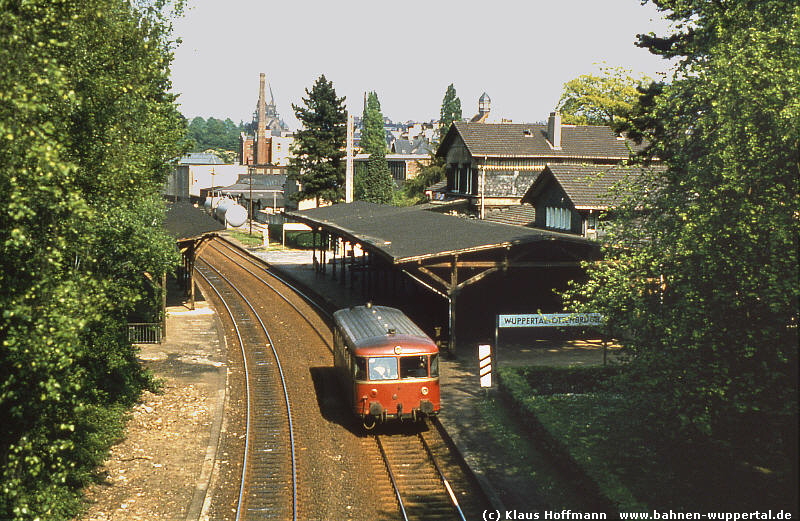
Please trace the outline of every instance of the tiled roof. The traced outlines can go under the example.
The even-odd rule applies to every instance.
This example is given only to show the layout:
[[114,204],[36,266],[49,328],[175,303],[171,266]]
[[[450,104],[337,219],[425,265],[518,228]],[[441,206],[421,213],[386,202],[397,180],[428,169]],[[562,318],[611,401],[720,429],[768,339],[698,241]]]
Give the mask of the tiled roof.
[[618,137],[609,126],[574,125],[561,125],[561,149],[554,149],[547,140],[547,124],[514,124],[510,123],[494,124],[463,122],[453,123],[436,155],[443,155],[456,134],[460,135],[473,157],[543,157],[602,158],[627,159],[630,155],[629,146],[635,150],[639,148],[632,141]]
[[548,164],[538,182],[534,182],[522,201],[531,202],[538,190],[539,184],[545,182],[552,176],[559,184],[570,199],[575,207],[579,209],[604,209],[614,205],[615,194],[611,191],[615,185],[627,179],[640,176],[645,168],[662,169],[661,166],[646,167],[638,166]]
[[508,171],[493,171],[487,168],[485,197],[522,197],[539,176],[540,171],[520,171],[516,172]]
[[535,223],[535,208],[528,204],[522,204],[491,211],[486,213],[485,220],[487,221],[520,226],[533,226]]

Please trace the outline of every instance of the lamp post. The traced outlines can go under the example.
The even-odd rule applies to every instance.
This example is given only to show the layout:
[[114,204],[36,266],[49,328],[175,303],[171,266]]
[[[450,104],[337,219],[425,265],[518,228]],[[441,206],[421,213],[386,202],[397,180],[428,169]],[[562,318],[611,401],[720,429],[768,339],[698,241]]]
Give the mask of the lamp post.
[[252,169],[249,169],[250,178],[249,187],[249,215],[250,219],[249,234],[252,235],[253,221],[253,216],[252,209],[253,211],[252,190],[252,186],[253,178]]

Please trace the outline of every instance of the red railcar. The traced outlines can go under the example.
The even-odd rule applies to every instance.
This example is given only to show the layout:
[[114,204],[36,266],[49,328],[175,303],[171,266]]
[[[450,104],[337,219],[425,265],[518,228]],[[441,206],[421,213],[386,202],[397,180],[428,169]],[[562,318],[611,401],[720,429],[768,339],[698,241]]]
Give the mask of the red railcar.
[[422,330],[401,311],[394,308],[369,304],[339,310],[334,313],[334,362],[352,411],[361,418],[366,429],[372,428],[376,423],[391,419],[414,420],[438,414],[440,407],[439,370],[439,356],[438,347]]

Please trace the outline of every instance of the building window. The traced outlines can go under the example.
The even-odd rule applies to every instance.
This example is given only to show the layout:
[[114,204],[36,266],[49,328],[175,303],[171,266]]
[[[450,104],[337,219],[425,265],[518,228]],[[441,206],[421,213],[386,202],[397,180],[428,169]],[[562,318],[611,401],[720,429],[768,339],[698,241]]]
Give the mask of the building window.
[[591,211],[587,217],[587,230],[594,231],[596,231],[598,227],[598,214],[592,212]]
[[400,181],[404,181],[406,178],[406,165],[405,161],[388,161],[389,168],[393,179]]
[[571,230],[571,213],[568,208],[550,207],[546,207],[546,227],[563,230]]

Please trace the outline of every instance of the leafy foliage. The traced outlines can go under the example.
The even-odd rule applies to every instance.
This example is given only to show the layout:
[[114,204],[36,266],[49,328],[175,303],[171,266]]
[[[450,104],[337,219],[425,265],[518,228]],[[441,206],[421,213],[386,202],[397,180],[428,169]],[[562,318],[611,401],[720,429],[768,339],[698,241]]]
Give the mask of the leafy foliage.
[[631,136],[648,139],[647,155],[659,157],[667,170],[649,174],[628,186],[629,194],[605,246],[606,262],[589,267],[589,283],[572,296],[586,308],[605,313],[613,332],[624,339],[632,355],[627,382],[651,401],[648,408],[673,437],[709,437],[742,449],[768,469],[796,461],[798,272],[799,193],[800,107],[800,5],[784,1],[711,2],[658,0],[654,3],[676,22],[676,32],[666,37],[641,36],[641,45],[662,56],[682,58],[672,84],[655,84],[648,87],[626,126]]
[[557,107],[562,114],[564,123],[587,125],[613,125],[625,120],[626,115],[631,110],[639,95],[638,88],[652,82],[647,76],[634,77],[632,72],[623,68],[602,67],[600,75],[589,74],[580,76],[564,84],[564,90]]
[[362,120],[363,126],[361,137],[361,150],[371,155],[365,167],[355,169],[354,194],[355,199],[381,204],[390,204],[393,199],[393,180],[385,156],[387,148],[383,126],[383,117],[376,92],[370,92],[367,97]]
[[444,158],[436,157],[432,152],[429,164],[421,165],[417,175],[414,178],[407,180],[403,187],[406,196],[415,200],[419,203],[426,201],[424,190],[440,181],[444,180],[446,172]]
[[368,94],[362,118],[362,128],[360,144],[363,152],[369,154],[373,154],[377,152],[381,152],[385,154],[387,148],[382,115],[380,103],[377,94],[373,91]]
[[384,153],[380,151],[372,153],[364,169],[357,171],[358,174],[355,179],[354,186],[354,193],[355,199],[379,204],[391,204],[394,196],[393,182]]
[[193,152],[200,152],[209,149],[215,149],[233,151],[237,150],[239,146],[240,134],[248,131],[249,126],[241,122],[237,125],[230,119],[221,120],[211,117],[206,120],[201,117],[194,117],[188,125],[188,136],[194,143],[192,149]]
[[157,278],[177,262],[174,244],[162,230],[164,207],[158,196],[171,160],[182,153],[185,124],[168,92],[172,42],[168,41],[169,21],[158,2],[132,3],[114,0],[67,2],[0,0],[0,157],[0,186],[7,199],[0,211],[0,396],[0,416],[5,420],[0,440],[0,519],[69,519],[80,505],[78,493],[120,429],[123,407],[133,401],[148,381],[126,336],[126,316],[143,294],[146,272]]
[[461,99],[457,96],[453,83],[448,86],[440,109],[439,128],[439,140],[441,141],[449,129],[451,124],[455,121],[460,121],[462,117]]
[[323,200],[334,203],[344,199],[344,163],[346,132],[346,112],[344,106],[345,97],[338,98],[332,83],[322,75],[316,81],[310,90],[306,89],[307,98],[303,98],[304,106],[292,105],[296,116],[303,126],[295,135],[295,141],[293,146],[294,156],[290,161],[290,167],[294,175],[301,185],[301,190],[292,196],[297,200],[314,198],[318,205]]

